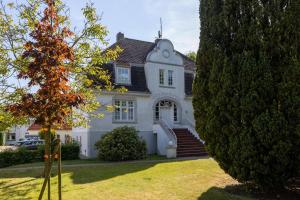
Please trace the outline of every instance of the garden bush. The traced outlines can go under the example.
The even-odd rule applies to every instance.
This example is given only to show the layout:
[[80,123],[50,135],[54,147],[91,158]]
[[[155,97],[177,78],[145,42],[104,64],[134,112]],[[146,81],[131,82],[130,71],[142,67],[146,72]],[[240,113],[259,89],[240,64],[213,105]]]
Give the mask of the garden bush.
[[[80,148],[79,144],[75,143],[70,143],[72,144],[63,144],[61,147],[62,160],[74,160],[79,159]],[[44,152],[44,145],[40,145],[38,149],[39,153],[41,160],[43,160]]]
[[41,161],[41,157],[39,152],[38,151],[34,151],[28,150],[24,148],[20,148],[16,150],[8,150],[0,153],[0,168],[6,167],[19,164],[29,163],[39,161]]
[[110,132],[106,133],[95,145],[98,151],[98,155],[99,159],[109,161],[117,161],[134,160],[141,159],[145,158],[146,154],[146,143],[138,137],[137,131],[132,127],[123,126],[125,127],[120,127],[115,129]]
[[[8,150],[1,152],[0,153],[0,168],[21,164],[27,163],[38,162],[42,162],[44,159],[44,146],[42,145],[40,146],[39,146],[37,150],[29,150],[27,149],[22,147],[16,150]],[[61,148],[62,154],[62,160],[74,160],[79,159],[80,146],[76,143],[72,144],[63,144]]]

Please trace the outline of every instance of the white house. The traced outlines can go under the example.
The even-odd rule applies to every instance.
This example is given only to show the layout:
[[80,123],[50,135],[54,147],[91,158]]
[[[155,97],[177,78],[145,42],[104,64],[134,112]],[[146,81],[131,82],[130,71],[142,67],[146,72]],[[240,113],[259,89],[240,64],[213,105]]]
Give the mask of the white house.
[[195,66],[194,62],[184,55],[175,50],[171,41],[167,39],[158,39],[154,42],[149,42],[126,38],[123,33],[117,33],[117,42],[111,46],[113,47],[117,45],[121,47],[123,51],[115,62],[108,63],[102,67],[106,69],[111,73],[112,82],[117,86],[125,86],[129,91],[123,94],[112,92],[104,92],[98,97],[98,101],[104,104],[111,104],[115,106],[115,112],[102,111],[105,115],[104,119],[92,119],[89,128],[73,128],[72,137],[77,139],[81,144],[81,154],[88,157],[95,157],[96,153],[94,146],[95,142],[99,140],[103,134],[117,127],[126,125],[135,127],[138,131],[140,136],[146,141],[149,155],[155,153],[166,156],[169,151],[170,157],[183,156],[196,156],[207,155],[204,146],[194,128],[194,123],[192,100],[192,84],[195,72]]
[[[16,125],[12,127],[9,131],[4,134],[4,142],[2,142],[6,145],[12,145],[16,144],[16,142],[23,140],[27,138],[27,139],[31,137],[38,137],[42,127],[41,125],[34,123],[34,120],[30,120],[32,121],[27,124],[21,125]],[[59,134],[61,138],[62,143],[66,143],[70,141],[72,138],[71,136],[72,132],[72,127],[64,126],[64,127],[56,129],[56,134]]]
[[[63,127],[55,129],[56,134],[60,135],[61,142],[64,143],[62,144],[69,142],[67,141],[71,139],[72,129],[72,127],[68,126],[63,126]],[[34,123],[32,123],[27,130],[27,135],[30,136],[39,136],[39,132],[42,130],[42,126],[38,124]]]

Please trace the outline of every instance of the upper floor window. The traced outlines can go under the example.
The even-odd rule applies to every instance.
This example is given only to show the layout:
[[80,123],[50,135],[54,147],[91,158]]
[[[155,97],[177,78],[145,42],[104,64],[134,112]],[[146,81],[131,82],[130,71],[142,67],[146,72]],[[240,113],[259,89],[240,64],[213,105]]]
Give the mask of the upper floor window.
[[168,70],[168,84],[169,86],[173,86],[173,71],[172,70]]
[[125,84],[129,84],[131,83],[130,76],[130,68],[120,67],[116,67],[116,82],[118,83]]
[[114,115],[114,119],[115,121],[126,122],[131,122],[135,121],[135,102],[131,100],[115,100],[114,103],[115,108]]
[[174,72],[173,70],[169,70],[159,69],[159,85],[161,86],[172,87],[174,84]]
[[164,85],[164,70],[163,69],[159,69],[159,81],[160,85]]

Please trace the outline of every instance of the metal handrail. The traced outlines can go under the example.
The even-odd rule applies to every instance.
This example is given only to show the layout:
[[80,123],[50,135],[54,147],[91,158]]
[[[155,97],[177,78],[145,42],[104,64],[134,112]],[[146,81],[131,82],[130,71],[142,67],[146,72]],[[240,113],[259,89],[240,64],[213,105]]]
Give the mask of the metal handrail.
[[161,119],[158,121],[161,126],[164,130],[166,132],[173,138],[171,139],[174,139],[175,144],[177,147],[177,137],[174,131],[173,130],[164,120]]

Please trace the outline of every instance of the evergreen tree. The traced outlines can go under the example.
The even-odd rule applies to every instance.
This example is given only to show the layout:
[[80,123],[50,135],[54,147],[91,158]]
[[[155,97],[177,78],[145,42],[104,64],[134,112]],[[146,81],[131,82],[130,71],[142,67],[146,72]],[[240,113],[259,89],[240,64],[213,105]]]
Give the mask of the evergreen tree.
[[251,182],[265,188],[283,187],[289,178],[295,176],[300,165],[300,44],[300,5],[294,1],[261,1],[255,0],[249,1],[223,0],[201,0],[200,11],[201,28],[200,45],[197,57],[197,73],[193,88],[194,96],[193,102],[195,111],[196,127],[200,135],[206,142],[207,148],[211,156],[215,158],[223,169],[232,176],[242,182]]

